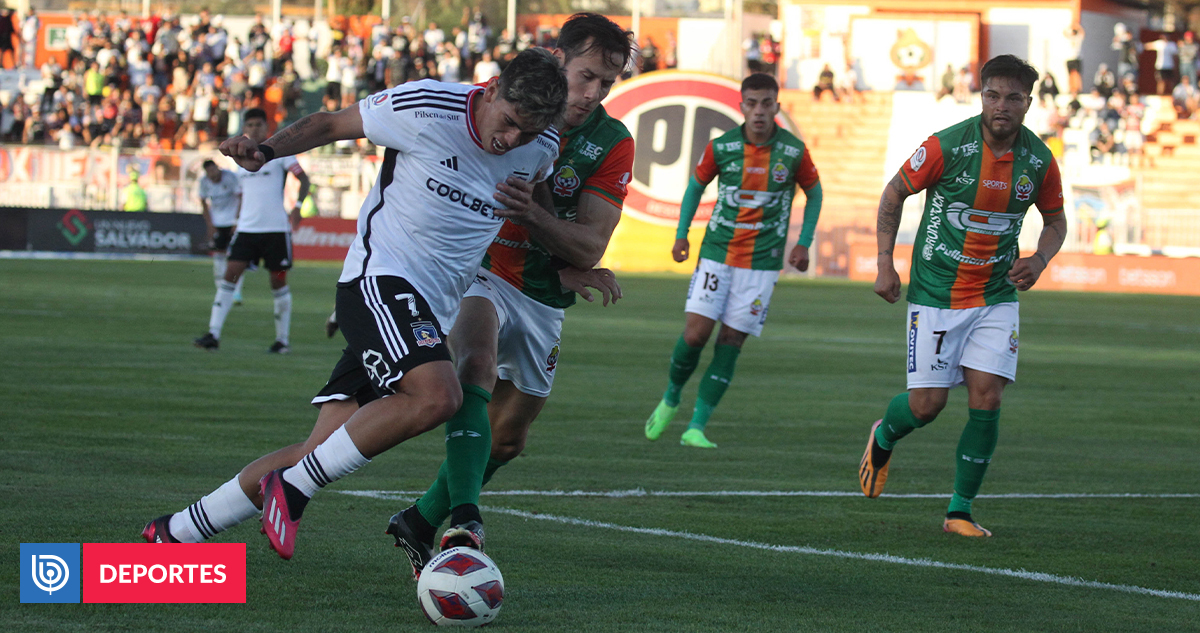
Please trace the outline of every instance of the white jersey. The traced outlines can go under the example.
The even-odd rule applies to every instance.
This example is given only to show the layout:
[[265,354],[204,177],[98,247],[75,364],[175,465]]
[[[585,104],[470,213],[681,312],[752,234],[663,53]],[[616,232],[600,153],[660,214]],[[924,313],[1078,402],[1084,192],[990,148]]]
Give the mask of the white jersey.
[[288,212],[284,207],[283,193],[288,171],[298,176],[304,173],[294,155],[274,159],[255,172],[251,172],[239,167],[237,173],[241,185],[243,198],[240,217],[238,221],[238,232],[253,233],[291,232]]
[[239,197],[242,192],[239,179],[236,174],[228,170],[220,170],[222,175],[219,183],[215,183],[208,178],[207,174],[201,176],[199,184],[199,198],[207,200],[213,226],[218,227],[229,227],[237,223],[240,201]]
[[485,152],[471,113],[472,102],[484,94],[481,87],[424,80],[404,84],[368,97],[359,103],[365,136],[374,143],[388,148],[377,180],[363,204],[358,220],[358,233],[347,255],[340,281],[349,282],[368,276],[402,276],[425,297],[444,330],[450,328],[462,297],[472,282],[482,259],[504,221],[493,214],[495,186],[513,175],[536,183],[548,177],[558,156],[559,134],[550,127],[532,142],[496,156]]

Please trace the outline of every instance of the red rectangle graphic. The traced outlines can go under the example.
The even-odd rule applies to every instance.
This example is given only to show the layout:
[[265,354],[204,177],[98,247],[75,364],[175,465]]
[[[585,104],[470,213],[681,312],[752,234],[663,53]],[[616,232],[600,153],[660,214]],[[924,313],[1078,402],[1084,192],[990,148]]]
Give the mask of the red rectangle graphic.
[[82,602],[87,603],[246,603],[246,545],[241,543],[167,544],[123,544],[83,543],[81,554]]

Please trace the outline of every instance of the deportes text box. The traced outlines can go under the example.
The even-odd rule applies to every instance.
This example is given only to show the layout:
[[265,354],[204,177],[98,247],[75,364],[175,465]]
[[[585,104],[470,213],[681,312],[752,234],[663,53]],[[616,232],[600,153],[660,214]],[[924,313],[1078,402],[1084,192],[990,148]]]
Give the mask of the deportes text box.
[[246,547],[244,543],[167,544],[116,544],[84,543],[82,547],[82,564],[80,572],[85,603],[246,603]]

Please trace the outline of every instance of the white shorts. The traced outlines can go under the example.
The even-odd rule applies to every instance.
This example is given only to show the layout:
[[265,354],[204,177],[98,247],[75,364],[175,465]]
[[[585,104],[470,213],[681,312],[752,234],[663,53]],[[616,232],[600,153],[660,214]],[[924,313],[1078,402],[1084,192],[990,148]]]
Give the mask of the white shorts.
[[907,336],[907,388],[949,388],[964,383],[963,368],[969,368],[1006,378],[1010,383],[1015,381],[1019,341],[1019,310],[1017,301],[965,309],[946,309],[908,303]]
[[760,335],[767,316],[771,296],[780,271],[744,269],[701,258],[691,280],[684,312],[696,314],[718,321],[735,330],[756,336]]
[[507,282],[482,268],[463,297],[481,297],[492,303],[496,311],[499,323],[497,359],[498,378],[509,381],[522,393],[543,398],[550,394],[560,350],[560,336],[565,314],[564,309],[551,307],[533,300]]

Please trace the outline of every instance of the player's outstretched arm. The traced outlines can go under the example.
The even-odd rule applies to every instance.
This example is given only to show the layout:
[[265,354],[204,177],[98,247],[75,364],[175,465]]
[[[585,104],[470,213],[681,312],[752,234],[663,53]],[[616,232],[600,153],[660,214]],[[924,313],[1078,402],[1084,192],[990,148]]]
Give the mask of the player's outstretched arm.
[[586,287],[595,288],[601,292],[603,296],[602,306],[607,306],[610,300],[614,303],[623,296],[621,288],[617,282],[615,274],[611,270],[604,268],[585,270],[572,267],[568,267],[559,270],[559,276],[562,287],[575,292],[586,301],[594,302],[593,294]]
[[508,218],[527,228],[532,238],[536,240],[552,254],[580,269],[590,269],[600,261],[621,215],[621,208],[593,193],[584,193],[580,198],[574,222],[561,219],[546,209],[552,202],[546,183],[533,184],[511,176],[506,182],[497,185],[496,200],[506,207],[495,211],[497,216]]
[[[249,171],[256,171],[273,158],[297,154],[341,140],[362,138],[365,134],[358,103],[337,112],[319,112],[303,117],[295,123],[279,131],[260,145],[244,135],[228,139],[219,146],[221,152]],[[262,147],[268,147],[265,154]]]
[[1009,280],[1017,289],[1022,291],[1030,289],[1037,281],[1048,265],[1049,260],[1055,256],[1065,241],[1067,230],[1067,222],[1064,213],[1060,213],[1045,222],[1038,243],[1038,248],[1032,256],[1016,260],[1009,272]]
[[901,175],[898,171],[885,188],[879,204],[877,216],[877,238],[878,256],[877,263],[878,271],[874,292],[890,303],[895,303],[900,297],[901,282],[894,263],[893,254],[905,199],[910,195],[904,185]]

